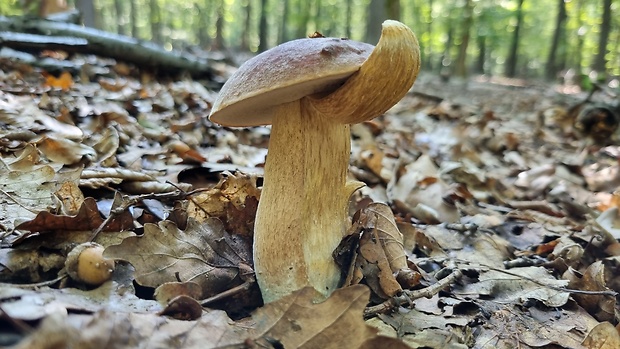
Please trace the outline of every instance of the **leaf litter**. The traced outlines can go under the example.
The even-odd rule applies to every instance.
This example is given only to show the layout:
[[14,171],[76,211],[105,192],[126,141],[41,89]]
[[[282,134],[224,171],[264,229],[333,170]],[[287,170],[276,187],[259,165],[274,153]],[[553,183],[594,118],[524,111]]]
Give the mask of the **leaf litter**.
[[[618,188],[619,133],[603,138],[586,134],[571,111],[583,96],[567,96],[554,92],[551,86],[508,87],[493,81],[445,82],[423,74],[412,91],[384,117],[352,127],[351,175],[366,184],[351,200],[352,229],[334,255],[348,284],[322,303],[313,303],[313,291],[306,288],[271,304],[263,305],[253,276],[251,243],[270,128],[232,129],[214,125],[205,118],[217,93],[188,78],[172,79],[112,67],[102,59],[102,70],[84,71],[81,77],[22,69],[9,61],[0,61],[3,85],[16,83],[0,95],[0,330],[2,345],[21,348],[87,347],[92,348],[264,348],[617,348],[618,326],[620,195]],[[117,262],[110,280],[97,287],[66,278],[65,259],[75,246],[93,241],[105,248],[104,256]]]

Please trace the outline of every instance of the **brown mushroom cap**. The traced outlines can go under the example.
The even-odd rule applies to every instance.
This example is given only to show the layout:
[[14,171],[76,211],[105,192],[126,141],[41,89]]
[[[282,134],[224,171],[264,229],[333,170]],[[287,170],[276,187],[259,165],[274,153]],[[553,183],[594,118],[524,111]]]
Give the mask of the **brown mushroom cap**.
[[257,55],[243,64],[223,86],[212,108],[209,119],[225,126],[253,126],[271,124],[272,107],[285,103],[294,101],[308,95],[331,92],[343,84],[345,80],[357,71],[373,50],[373,45],[341,38],[308,38],[290,41]]

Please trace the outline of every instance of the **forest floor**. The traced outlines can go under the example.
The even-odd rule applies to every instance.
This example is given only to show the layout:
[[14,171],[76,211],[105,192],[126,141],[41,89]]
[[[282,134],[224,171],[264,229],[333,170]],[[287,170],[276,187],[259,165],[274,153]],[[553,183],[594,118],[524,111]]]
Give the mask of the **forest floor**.
[[[590,102],[572,110],[587,94],[562,95],[560,87],[517,80],[473,78],[467,81],[444,81],[433,75],[421,75],[412,90],[399,104],[374,121],[352,126],[351,176],[367,184],[352,197],[351,214],[370,215],[369,202],[387,203],[395,217],[379,234],[395,223],[401,233],[411,278],[399,284],[406,289],[391,298],[381,280],[395,276],[379,268],[363,275],[362,286],[343,287],[322,303],[312,303],[313,293],[306,289],[263,307],[252,273],[251,240],[270,128],[231,129],[215,125],[206,118],[217,93],[190,79],[159,78],[110,61],[79,57],[90,64],[80,76],[50,75],[28,66],[0,60],[0,346],[35,349],[69,347],[108,348],[562,348],[619,349],[617,293],[620,289],[620,151],[619,134],[613,128],[605,135],[578,115]],[[75,258],[90,250],[103,270],[85,278]],[[593,99],[610,104],[612,97],[599,92]],[[398,242],[398,232],[387,237]]]

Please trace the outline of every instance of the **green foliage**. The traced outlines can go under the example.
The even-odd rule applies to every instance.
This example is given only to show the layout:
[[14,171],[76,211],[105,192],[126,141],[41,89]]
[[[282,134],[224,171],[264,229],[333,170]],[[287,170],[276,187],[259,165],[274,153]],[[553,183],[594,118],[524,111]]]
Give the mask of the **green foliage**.
[[[218,32],[217,17],[222,16],[220,31],[226,49],[256,51],[259,45],[259,23],[262,10],[267,14],[267,46],[274,46],[283,38],[290,40],[318,31],[325,35],[340,37],[348,35],[355,40],[363,40],[367,30],[370,0],[266,0],[265,9],[261,9],[262,0],[94,0],[100,28],[108,31],[130,33],[134,27],[139,38],[157,41],[169,47],[183,48],[191,45],[212,46]],[[400,19],[414,30],[419,38],[424,68],[451,73],[462,39],[464,5],[467,0],[400,0]],[[516,22],[517,0],[473,0],[473,23],[467,48],[467,66],[471,67],[483,57],[484,74],[501,74],[504,70]],[[599,49],[598,42],[602,12],[601,0],[565,0],[568,18],[565,23],[566,32],[560,44],[559,66],[573,69],[576,75],[588,74],[594,58]],[[558,0],[525,0],[523,6],[523,21],[518,46],[517,75],[523,77],[553,76],[545,72],[555,28]],[[606,58],[608,76],[620,76],[620,2],[616,1],[612,3],[612,30],[609,36]],[[24,11],[20,0],[0,0],[0,14],[17,15]],[[346,20],[347,6],[350,6],[351,20],[349,29]],[[136,13],[132,16],[130,3],[135,3]],[[286,18],[282,17],[287,3]]]
[[19,0],[4,0],[0,1],[0,15],[8,16],[17,15],[22,15],[24,12],[23,6],[20,4]]

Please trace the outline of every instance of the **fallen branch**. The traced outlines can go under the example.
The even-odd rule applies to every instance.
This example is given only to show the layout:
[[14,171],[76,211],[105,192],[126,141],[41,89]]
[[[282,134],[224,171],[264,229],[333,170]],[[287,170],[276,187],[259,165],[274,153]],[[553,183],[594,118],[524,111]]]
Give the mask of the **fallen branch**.
[[[167,51],[157,44],[126,36],[111,33],[70,23],[58,22],[44,19],[0,16],[0,32],[4,32],[0,38],[0,45],[17,49],[40,49],[41,41],[40,35],[44,35],[54,49],[60,49],[73,53],[87,53],[112,58],[134,64],[140,67],[146,67],[172,73],[183,71],[187,72],[194,76],[210,78],[215,75],[209,60],[175,50]],[[14,40],[21,35],[22,41]],[[30,36],[32,33],[39,36]]]

